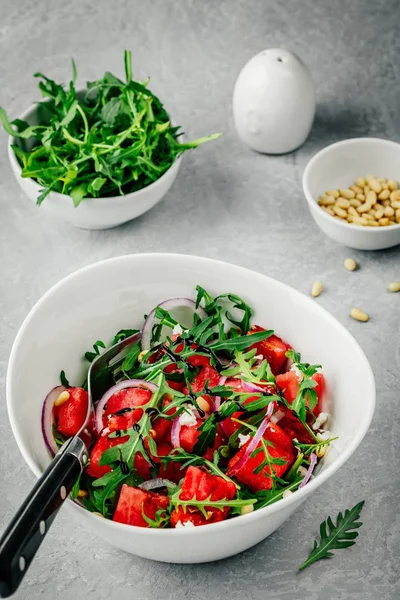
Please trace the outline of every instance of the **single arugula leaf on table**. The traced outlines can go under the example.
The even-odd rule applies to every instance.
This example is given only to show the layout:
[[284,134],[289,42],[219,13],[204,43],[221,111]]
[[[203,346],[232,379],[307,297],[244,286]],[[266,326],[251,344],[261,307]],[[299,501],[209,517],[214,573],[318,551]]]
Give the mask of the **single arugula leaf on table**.
[[307,559],[298,569],[303,570],[315,562],[322,559],[334,557],[332,550],[347,548],[355,544],[358,533],[356,530],[362,526],[362,522],[358,521],[362,509],[364,505],[365,501],[361,501],[352,508],[345,510],[344,515],[340,511],[335,525],[330,517],[321,523],[320,528],[320,542],[314,541],[313,549]]

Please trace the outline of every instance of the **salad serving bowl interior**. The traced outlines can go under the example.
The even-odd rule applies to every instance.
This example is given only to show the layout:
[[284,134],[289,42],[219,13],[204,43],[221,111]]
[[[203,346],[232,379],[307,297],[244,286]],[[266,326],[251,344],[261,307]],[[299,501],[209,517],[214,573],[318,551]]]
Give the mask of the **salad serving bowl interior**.
[[[176,179],[181,163],[182,157],[178,157],[166,172],[158,179],[143,189],[123,195],[110,197],[88,198],[83,199],[78,207],[75,207],[70,196],[52,191],[38,209],[75,226],[85,229],[106,229],[120,225],[143,214],[152,208],[165,196]],[[21,145],[21,140],[9,135],[8,142],[8,154],[11,167],[17,181],[21,188],[31,201],[36,202],[42,186],[33,179],[21,177],[22,168],[12,148],[12,144]],[[31,125],[37,125],[46,120],[46,102],[31,105],[19,118]],[[78,95],[83,96],[85,91],[79,91]]]
[[318,200],[321,195],[328,190],[348,188],[358,178],[371,174],[377,177],[384,177],[400,182],[400,144],[383,138],[360,138],[348,139],[330,145],[318,152],[308,163],[303,174],[303,190],[312,216],[317,224],[325,234],[335,241],[352,248],[364,250],[377,250],[391,247],[400,244],[400,224],[390,226],[376,227],[357,226],[331,216],[318,205]]
[[144,315],[164,299],[179,296],[195,298],[195,284],[200,284],[213,294],[232,292],[241,296],[254,310],[253,322],[274,330],[297,349],[307,362],[321,364],[327,381],[327,394],[332,407],[331,433],[339,438],[331,446],[314,477],[306,486],[274,504],[248,514],[212,524],[189,528],[169,529],[142,528],[113,522],[91,513],[69,499],[66,504],[72,515],[93,533],[125,551],[147,558],[168,562],[195,563],[221,559],[243,551],[268,536],[293,514],[310,493],[322,485],[350,458],[368,430],[375,404],[375,386],[371,368],[362,350],[347,330],[313,300],[293,289],[261,274],[229,264],[199,257],[168,254],[144,254],[120,257],[100,262],[80,270],[64,279],[48,291],[32,310],[21,327],[11,353],[7,378],[7,404],[12,429],[23,457],[35,475],[39,476],[50,461],[41,430],[41,413],[43,401],[49,390],[59,383],[59,373],[63,368],[71,382],[80,381],[85,373],[85,365],[81,357],[99,338],[109,342],[118,329],[141,327]]

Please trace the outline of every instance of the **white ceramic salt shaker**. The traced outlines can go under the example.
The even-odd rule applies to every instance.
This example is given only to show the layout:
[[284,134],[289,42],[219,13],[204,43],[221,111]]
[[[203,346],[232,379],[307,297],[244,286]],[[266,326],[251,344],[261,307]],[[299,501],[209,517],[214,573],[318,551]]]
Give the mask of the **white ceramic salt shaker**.
[[243,68],[236,82],[233,97],[233,114],[236,127],[241,140],[256,151],[271,154],[281,154],[291,152],[304,143],[311,129],[315,114],[316,104],[315,86],[308,68],[299,57],[284,49],[267,49],[254,56]]

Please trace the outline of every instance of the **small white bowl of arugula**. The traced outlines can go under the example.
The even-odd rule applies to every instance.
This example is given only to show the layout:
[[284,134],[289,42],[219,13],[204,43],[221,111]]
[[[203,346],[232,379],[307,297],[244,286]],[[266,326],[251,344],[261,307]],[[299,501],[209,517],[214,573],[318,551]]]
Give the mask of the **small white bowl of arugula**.
[[44,210],[78,227],[89,229],[103,229],[117,226],[133,219],[149,210],[165,196],[176,178],[184,152],[208,141],[218,138],[220,133],[187,142],[179,142],[180,127],[174,125],[159,99],[147,88],[148,80],[143,83],[132,80],[131,51],[124,51],[126,83],[107,71],[102,79],[88,83],[85,90],[77,91],[75,87],[77,72],[73,61],[73,77],[67,88],[38,73],[34,75],[40,79],[39,87],[45,100],[29,107],[18,119],[10,122],[4,109],[0,107],[0,119],[9,136],[8,154],[15,177],[26,195]]

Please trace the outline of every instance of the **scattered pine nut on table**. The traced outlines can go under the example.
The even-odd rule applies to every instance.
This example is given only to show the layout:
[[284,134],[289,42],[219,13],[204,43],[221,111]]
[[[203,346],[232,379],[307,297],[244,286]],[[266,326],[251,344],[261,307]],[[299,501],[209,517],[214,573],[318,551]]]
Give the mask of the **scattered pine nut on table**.
[[323,285],[321,281],[317,281],[313,284],[311,292],[312,297],[317,297],[322,293],[323,289]]
[[369,315],[360,309],[356,307],[353,307],[350,312],[350,316],[354,319],[361,322],[365,322],[369,321]]
[[329,190],[321,195],[318,201],[319,206],[330,215],[355,226],[376,227],[385,227],[400,224],[400,192],[398,183],[394,180],[388,180],[384,178],[378,178],[368,174],[365,178],[357,178],[355,183],[346,188],[342,188],[335,190]]

